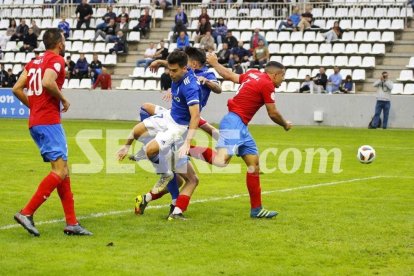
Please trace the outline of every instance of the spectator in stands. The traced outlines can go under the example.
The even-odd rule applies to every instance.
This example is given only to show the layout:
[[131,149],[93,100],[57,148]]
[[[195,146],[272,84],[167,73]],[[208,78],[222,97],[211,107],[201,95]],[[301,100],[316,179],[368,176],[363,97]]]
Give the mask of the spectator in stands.
[[253,59],[250,66],[252,68],[257,67],[260,69],[264,68],[265,64],[267,63],[270,58],[270,55],[267,46],[264,45],[264,41],[263,40],[259,40],[259,46],[254,49],[253,54]]
[[341,92],[346,93],[352,93],[353,90],[354,92],[354,84],[351,75],[347,75],[345,79],[339,88]]
[[322,35],[326,40],[327,43],[332,43],[330,42],[335,41],[342,38],[342,35],[344,31],[339,25],[339,21],[335,21],[333,27],[327,32],[322,34]]
[[177,12],[175,16],[175,25],[176,25],[180,22],[186,27],[188,27],[188,19],[186,14],[182,9],[180,6],[178,7],[177,8]]
[[204,37],[207,32],[210,32],[211,34],[211,26],[210,22],[209,22],[204,18],[202,18],[197,30],[196,33],[197,34],[194,40],[195,40],[196,43],[200,43],[201,39]]
[[278,30],[280,31],[283,29],[281,28],[290,29],[294,30],[295,28],[295,26],[293,22],[290,18],[287,18],[287,21],[281,23],[279,26]]
[[339,92],[339,88],[342,82],[342,78],[343,79],[340,73],[340,70],[338,66],[335,66],[334,69],[334,73],[328,77],[328,84],[327,89],[328,93],[332,93]]
[[109,42],[109,39],[116,35],[115,30],[116,26],[115,21],[114,19],[110,19],[109,23],[106,25],[104,29],[97,29],[95,36],[92,40],[92,41],[96,41],[99,36],[101,36],[107,42]]
[[301,19],[297,27],[298,27],[298,30],[303,32],[305,30],[311,28],[312,17],[308,16],[310,15],[306,13],[304,13],[301,15]]
[[41,32],[40,28],[38,27],[35,19],[32,19],[31,24],[32,24],[31,28],[33,29],[33,33],[38,37],[40,36]]
[[32,52],[36,47],[37,49],[37,35],[35,34],[34,33],[32,28],[29,28],[29,31],[28,35],[25,36],[23,41],[23,45],[20,49],[21,52]]
[[129,23],[127,22],[127,18],[125,17],[121,17],[121,21],[120,22],[116,24],[115,32],[118,33],[120,31],[124,32],[122,33],[127,33],[129,29]]
[[79,58],[77,62],[76,63],[74,70],[75,76],[80,79],[88,77],[89,65],[83,53],[81,53]]
[[64,16],[62,16],[61,20],[58,25],[58,28],[63,31],[64,37],[67,39],[70,35],[70,24],[66,21],[66,17]]
[[102,62],[98,59],[98,55],[95,53],[94,52],[92,61],[89,65],[89,71],[92,82],[94,84],[97,78],[102,72]]
[[200,40],[200,48],[203,49],[211,49],[215,50],[215,44],[214,39],[211,34],[211,32],[206,32],[205,36]]
[[107,9],[107,13],[104,14],[102,18],[103,22],[97,25],[96,28],[96,29],[101,30],[103,30],[109,23],[111,19],[114,19],[115,22],[116,18],[116,14],[113,12],[113,8],[112,6],[108,6]]
[[380,79],[374,82],[373,86],[377,88],[377,92],[376,99],[377,99],[375,109],[375,114],[371,124],[369,128],[375,128],[379,127],[379,124],[381,112],[383,112],[383,116],[382,129],[386,129],[388,125],[388,119],[391,103],[390,104],[391,96],[391,92],[393,88],[393,82],[388,79],[388,74],[385,70],[381,75]]
[[230,50],[238,46],[238,42],[236,38],[233,36],[231,31],[228,31],[226,34],[226,36],[223,41],[223,43],[227,43]]
[[65,67],[66,73],[66,77],[69,79],[74,78],[76,76],[75,69],[75,62],[71,60],[71,56],[67,56],[66,58]]
[[222,45],[222,49],[218,52],[217,56],[218,58],[218,62],[221,64],[226,65],[228,64],[231,52],[230,51],[228,48],[228,44],[227,43],[223,43]]
[[25,22],[25,19],[21,19],[19,26],[16,29],[16,30],[15,34],[11,36],[10,40],[13,41],[23,41],[24,37],[28,35],[29,29]]
[[[170,0],[154,0],[152,1],[154,5],[158,8],[160,8],[164,10],[169,9],[172,5],[172,1]],[[179,6],[178,3],[177,5]]]
[[207,12],[207,8],[203,7],[201,10],[201,13],[199,17],[198,18],[199,22],[199,26],[202,22],[203,17],[206,21],[206,22],[210,23],[209,20],[210,22],[210,18]]
[[119,31],[117,34],[117,39],[113,48],[109,49],[109,53],[111,54],[115,52],[116,53],[127,53],[128,51],[128,46],[127,42],[126,37],[122,31]]
[[129,15],[126,11],[126,7],[122,7],[121,12],[116,19],[116,22],[119,23],[121,22],[122,17],[125,17],[126,18],[126,22],[129,22]]
[[301,16],[299,12],[299,7],[295,6],[292,11],[292,14],[287,19],[287,21],[282,21],[278,28],[279,32],[283,27],[290,29],[293,29],[297,27],[301,19]]
[[141,36],[142,37],[146,37],[146,36],[150,29],[150,26],[152,18],[149,14],[149,9],[147,6],[144,11],[144,15],[141,15],[138,21],[140,22],[132,29],[135,31],[139,31]]
[[182,49],[186,47],[190,46],[189,39],[188,35],[183,31],[181,31],[179,37],[177,39],[177,47],[178,49]]
[[267,46],[267,42],[264,36],[259,33],[260,30],[257,28],[256,28],[250,40],[250,51],[253,52],[255,48],[257,48],[259,45],[259,41],[261,40],[263,41],[265,46]]
[[224,22],[224,19],[220,17],[218,20],[218,22],[213,26],[214,28],[213,35],[214,39],[217,44],[221,44],[226,36],[227,31],[227,27]]
[[312,78],[315,85],[314,84],[314,88],[317,93],[321,93],[323,91],[321,90],[326,90],[327,79],[327,75],[325,73],[325,69],[324,67],[320,67],[319,73],[314,77]]
[[8,76],[7,81],[7,86],[5,87],[13,87],[17,81],[17,79],[16,75],[14,75],[11,68],[10,67],[7,71]]
[[165,67],[165,71],[164,72],[161,76],[160,87],[161,85],[161,90],[168,93],[170,92],[171,86],[172,81],[170,75],[169,76],[169,71],[168,67]]
[[136,66],[139,67],[143,67],[146,69],[151,63],[155,59],[154,56],[156,52],[156,50],[155,46],[153,42],[150,42],[149,47],[150,48],[147,48],[144,54],[144,59],[141,59],[137,61]]
[[[246,65],[249,61],[249,58],[251,54],[251,52],[243,47],[243,41],[239,41],[238,43],[238,47],[236,47],[231,50],[231,54],[229,58],[229,67],[232,68],[235,64],[237,60],[241,63],[239,64],[246,63]],[[236,57],[237,55],[237,59]]]
[[104,66],[102,69],[102,73],[98,76],[95,82],[93,82],[93,86],[92,89],[96,89],[100,84],[101,89],[104,90],[111,90],[112,88],[112,82],[111,75],[107,73],[107,70]]
[[160,43],[160,47],[159,47],[154,55],[154,60],[166,60],[168,56],[168,48],[165,47],[165,45],[164,40],[161,40]]
[[10,41],[11,37],[15,34],[17,28],[15,19],[11,19],[5,35],[1,36],[0,47],[3,49],[5,49],[7,42]]
[[7,87],[8,83],[8,74],[6,70],[4,70],[4,65],[0,63],[0,87]]
[[310,77],[310,75],[306,75],[305,78],[304,82],[302,84],[300,89],[299,90],[300,93],[306,92],[310,92],[313,93],[313,82]]
[[171,42],[176,43],[177,39],[179,36],[181,32],[187,32],[187,29],[185,25],[180,21],[176,23],[173,29],[173,34],[171,38]]
[[76,28],[79,30],[84,23],[87,29],[88,28],[90,27],[91,16],[92,18],[93,12],[92,7],[89,5],[87,0],[82,0],[81,4],[78,5],[76,10],[75,13],[77,16],[77,23]]

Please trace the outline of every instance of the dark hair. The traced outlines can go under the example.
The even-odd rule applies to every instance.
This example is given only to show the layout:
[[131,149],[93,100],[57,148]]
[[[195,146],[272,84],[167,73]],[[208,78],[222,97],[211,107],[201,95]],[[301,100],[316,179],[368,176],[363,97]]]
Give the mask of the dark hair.
[[48,50],[55,48],[58,43],[62,41],[62,35],[60,29],[56,28],[52,28],[54,29],[48,29],[44,34],[43,38],[43,42],[47,51]]
[[14,22],[14,26],[13,27],[17,27],[17,24],[15,19],[11,19],[9,24],[9,28],[12,27],[12,22],[13,24]]
[[188,58],[194,60],[198,61],[201,65],[204,65],[206,61],[206,53],[202,50],[198,49],[194,47],[186,47],[185,52],[188,56]]
[[382,75],[387,74],[389,73],[387,71],[383,71],[382,74]]
[[187,54],[182,51],[178,50],[174,50],[173,52],[169,54],[167,58],[168,64],[178,64],[179,67],[184,67],[187,65],[188,61],[188,59]]
[[352,81],[352,76],[351,75],[347,75],[345,79],[345,80],[349,80]]
[[284,65],[278,62],[274,61],[271,61],[267,63],[265,67],[266,68],[275,67],[273,68],[281,69],[285,69]]

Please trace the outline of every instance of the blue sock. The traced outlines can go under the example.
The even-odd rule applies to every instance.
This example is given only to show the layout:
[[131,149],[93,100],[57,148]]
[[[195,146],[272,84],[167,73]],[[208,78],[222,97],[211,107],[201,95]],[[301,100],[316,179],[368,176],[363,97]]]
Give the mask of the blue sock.
[[145,109],[141,107],[140,110],[140,120],[141,122],[147,118],[151,116]]
[[174,174],[174,178],[168,183],[167,188],[169,192],[170,193],[173,200],[177,199],[179,194],[179,190],[177,182],[177,177],[175,173]]

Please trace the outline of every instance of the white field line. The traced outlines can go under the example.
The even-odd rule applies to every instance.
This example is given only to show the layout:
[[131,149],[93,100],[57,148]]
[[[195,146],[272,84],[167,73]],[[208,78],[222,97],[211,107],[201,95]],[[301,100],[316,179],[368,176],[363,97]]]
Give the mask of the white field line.
[[[262,192],[263,196],[264,195],[275,193],[280,193],[317,188],[319,187],[332,186],[341,184],[357,182],[366,180],[370,180],[384,178],[406,178],[403,176],[371,176],[373,177],[358,178],[322,183],[315,184],[283,189],[267,191]],[[94,213],[83,216],[79,216],[78,219],[83,220],[85,219],[96,218],[114,215],[120,215],[128,213],[132,213],[132,209],[127,209],[129,210],[109,211],[110,212]],[[237,194],[232,196],[220,197],[214,197],[203,199],[195,200],[191,201],[191,204],[218,201],[229,200],[248,196],[248,194]],[[46,221],[36,222],[35,221],[36,225],[51,224],[66,221],[63,219],[55,219]],[[8,225],[0,226],[0,230],[3,230],[22,227],[16,223]],[[162,208],[169,207],[169,205],[153,205],[146,208],[147,209],[158,209]],[[414,177],[406,177],[409,178],[414,178]]]

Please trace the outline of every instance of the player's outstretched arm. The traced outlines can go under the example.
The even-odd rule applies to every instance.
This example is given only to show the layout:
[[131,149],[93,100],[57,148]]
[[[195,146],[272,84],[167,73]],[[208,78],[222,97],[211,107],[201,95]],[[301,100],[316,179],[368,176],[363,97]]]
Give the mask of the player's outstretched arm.
[[50,69],[46,69],[46,70],[42,79],[42,85],[47,91],[50,95],[58,99],[62,102],[63,107],[62,112],[66,112],[69,108],[70,104],[61,92],[56,82],[57,77],[57,73],[54,70]]
[[12,91],[17,98],[26,106],[29,107],[29,103],[27,95],[24,93],[24,89],[26,85],[27,77],[27,72],[25,69],[20,76],[18,80],[14,86],[13,85]]
[[235,83],[239,83],[239,75],[233,72],[219,63],[216,54],[212,53],[208,53],[207,56],[207,61],[217,72],[220,75],[226,80],[229,80]]
[[156,60],[152,62],[149,67],[150,71],[155,73],[156,72],[157,72],[160,66],[168,67],[166,66],[168,66],[168,62],[165,60]]
[[273,103],[269,103],[265,104],[267,111],[268,114],[272,121],[281,126],[287,131],[292,128],[292,123],[288,121],[285,120],[276,108],[275,104]]

